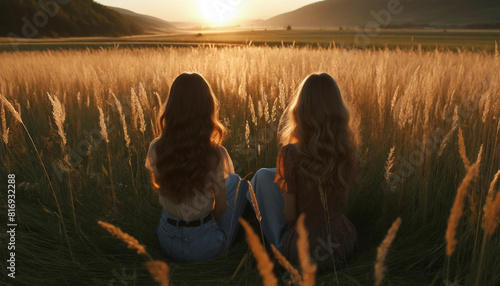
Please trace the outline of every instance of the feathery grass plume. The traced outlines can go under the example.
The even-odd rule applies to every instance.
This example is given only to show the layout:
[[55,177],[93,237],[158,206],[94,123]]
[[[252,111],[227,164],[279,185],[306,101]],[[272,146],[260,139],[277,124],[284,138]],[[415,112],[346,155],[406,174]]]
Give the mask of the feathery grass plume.
[[250,129],[249,125],[248,120],[246,120],[245,133],[245,139],[247,146],[248,149],[250,146]]
[[[498,191],[495,197],[494,195],[495,191],[495,187],[500,177],[500,170],[498,170],[493,179],[490,185],[485,203],[483,207],[483,214],[484,212],[482,223],[482,227],[487,235],[491,235],[495,230],[498,223],[499,219],[497,215],[495,215],[495,207],[497,208],[499,207],[494,205],[499,203],[497,202],[499,195]],[[498,209],[496,211],[498,215]]]
[[126,243],[128,248],[131,249],[136,250],[137,254],[141,254],[146,255],[147,253],[145,247],[139,243],[137,239],[136,239],[132,236],[122,231],[120,228],[108,223],[102,221],[98,221],[98,224],[112,235]]
[[399,85],[397,86],[392,99],[391,101],[391,105],[390,114],[393,114],[394,112],[394,107],[395,107],[398,95],[400,86]]
[[[394,165],[395,157],[394,152],[395,154],[395,146],[393,146],[390,150],[386,163],[385,170],[385,178],[388,183],[390,182],[390,176],[392,175],[391,171]],[[392,190],[392,186],[390,186],[391,188]]]
[[256,216],[259,222],[262,220],[259,207],[255,193],[252,186],[250,182],[248,182],[250,195],[251,195],[252,204],[253,204],[255,210]]
[[264,117],[266,122],[270,122],[270,115],[269,106],[267,98],[267,95],[264,94]]
[[439,158],[442,154],[447,145],[448,142],[455,131],[458,127],[459,116],[458,111],[458,106],[455,106],[453,118],[453,122],[451,130],[446,134],[442,142],[438,151],[438,156]]
[[466,169],[467,169],[470,167],[470,163],[468,158],[467,158],[465,142],[464,141],[463,133],[461,128],[459,128],[458,137],[459,149],[459,153],[462,160]]
[[132,87],[131,92],[131,96],[132,114],[132,118],[134,125],[134,126],[137,130],[138,124],[137,120],[140,124],[139,130],[144,134],[144,133],[146,129],[146,123],[145,121],[143,109],[140,102],[138,97],[134,89]]
[[277,109],[278,99],[277,97],[274,101],[271,113],[271,121],[274,122],[277,120]]
[[154,92],[155,95],[157,99],[159,107],[161,108],[163,104],[162,101],[162,100],[158,92]]
[[280,92],[278,96],[279,101],[281,109],[284,110],[286,106],[285,97],[285,85],[283,84],[281,78],[280,81]]
[[262,103],[259,99],[258,101],[258,105],[257,103],[258,109],[258,118],[262,118],[263,116],[263,108]]
[[61,145],[63,152],[65,151],[65,147],[67,142],[65,130],[64,132],[64,124],[66,117],[65,108],[56,95],[52,96],[48,92],[47,94],[49,99],[52,105],[53,109],[53,117],[55,121],[56,125],[58,129],[58,133],[60,136],[62,140],[62,145]]
[[244,229],[245,229],[247,241],[257,262],[258,269],[263,281],[263,285],[267,286],[278,285],[278,281],[273,272],[274,264],[270,259],[268,255],[260,241],[260,239],[248,223],[244,219],[240,218],[239,220]]
[[17,108],[17,110],[19,114],[20,118],[22,115],[21,111],[22,113],[22,111],[20,103],[16,100],[15,99],[15,104]]
[[489,91],[488,91],[485,96],[486,96],[486,103],[485,101],[482,117],[482,122],[485,123],[487,118],[490,111],[491,103],[491,95]]
[[108,135],[103,112],[100,106],[98,106],[99,115],[99,119],[101,131],[100,132],[103,139],[106,143],[109,143]]
[[388,231],[386,236],[382,242],[379,246],[377,250],[377,257],[375,265],[375,286],[379,286],[384,278],[384,273],[386,269],[385,265],[384,265],[388,250],[396,236],[398,230],[401,224],[401,219],[399,216],[393,223],[391,227]]
[[116,97],[114,93],[110,90],[110,94],[111,94],[115,102],[115,104],[119,112],[120,119],[122,126],[124,134],[124,139],[126,143],[126,147],[129,148],[130,146],[130,138],[128,134],[128,132],[125,115],[123,112],[123,109],[121,104],[117,98]]
[[19,123],[24,124],[24,123],[19,112],[17,111],[16,110],[8,100],[1,94],[0,95],[0,101],[1,99],[7,109],[8,110],[10,111],[12,115]]
[[469,167],[466,175],[459,186],[457,192],[451,211],[446,232],[446,255],[451,256],[455,250],[457,244],[456,235],[456,229],[458,225],[460,219],[463,213],[464,207],[464,199],[467,192],[467,189],[471,183],[479,174],[479,164],[476,162]]
[[167,264],[165,262],[161,261],[149,261],[145,263],[148,269],[148,270],[154,279],[162,286],[168,286],[169,284],[168,273],[169,275],[169,268]]
[[134,88],[131,88],[131,117],[133,125],[133,126],[136,130],[138,127],[139,114],[138,109],[139,100],[135,91]]
[[492,236],[497,227],[500,221],[500,192],[497,192],[496,196],[495,194],[495,199],[492,201],[488,207],[488,212],[484,214],[483,221],[483,228],[487,236]]
[[4,105],[3,101],[4,100],[0,101],[1,107],[0,111],[0,115],[2,123],[2,138],[5,144],[7,145],[9,140],[9,129],[11,129],[7,127]]
[[495,57],[499,57],[499,53],[498,44],[496,40],[495,42],[495,54],[494,52]]
[[257,128],[257,119],[255,109],[255,107],[251,96],[249,96],[249,108],[251,113],[252,121]]
[[297,269],[295,269],[287,259],[278,251],[274,245],[271,245],[272,250],[275,257],[282,266],[289,272],[294,284],[301,284],[302,282],[302,278],[299,273]]
[[142,83],[143,82],[139,83],[139,98],[141,103],[146,109],[147,110],[150,108],[148,99],[146,90],[145,89]]
[[302,274],[303,282],[301,285],[307,286],[311,286],[315,285],[315,278],[317,269],[317,265],[313,264],[310,257],[309,247],[308,232],[305,226],[305,214],[301,214],[298,219],[296,225],[296,230],[298,235],[297,244],[298,258],[299,258]]

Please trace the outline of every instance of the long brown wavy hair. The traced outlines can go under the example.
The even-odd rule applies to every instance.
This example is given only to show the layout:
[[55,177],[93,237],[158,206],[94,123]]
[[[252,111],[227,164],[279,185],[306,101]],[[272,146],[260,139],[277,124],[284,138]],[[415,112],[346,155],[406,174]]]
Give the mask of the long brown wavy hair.
[[176,78],[172,85],[164,112],[160,117],[161,135],[154,147],[157,155],[156,166],[160,176],[153,178],[161,194],[176,205],[194,196],[195,191],[208,192],[205,187],[206,179],[211,170],[218,166],[222,156],[219,150],[224,137],[225,129],[218,119],[218,103],[209,84],[199,73],[183,73]]
[[342,97],[336,81],[329,75],[325,73],[309,75],[302,83],[297,94],[283,115],[280,124],[279,139],[280,145],[294,144],[298,147],[300,158],[299,176],[306,180],[308,189],[313,190],[320,188],[326,192],[325,197],[333,191],[337,199],[343,199],[346,192],[355,180],[360,167],[359,142],[356,129],[351,118],[350,113]]

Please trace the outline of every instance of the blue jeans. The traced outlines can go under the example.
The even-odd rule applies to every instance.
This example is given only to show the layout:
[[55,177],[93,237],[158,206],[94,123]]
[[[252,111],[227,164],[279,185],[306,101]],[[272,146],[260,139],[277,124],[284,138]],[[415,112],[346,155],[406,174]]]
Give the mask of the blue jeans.
[[[279,188],[274,182],[276,168],[272,168],[270,169],[261,169],[256,173],[251,181],[252,186],[254,190],[262,219],[261,221],[261,225],[264,236],[268,242],[276,247],[281,253],[283,249],[283,241],[284,235],[287,229],[287,223],[284,217],[284,197]],[[250,193],[248,193],[247,198],[254,208]]]
[[167,211],[163,210],[159,225],[156,230],[156,232],[162,251],[171,259],[178,262],[194,262],[214,258],[224,253],[233,243],[239,227],[239,219],[243,213],[247,201],[245,196],[248,192],[248,185],[245,180],[241,182],[236,203],[235,198],[237,191],[237,187],[240,177],[236,174],[230,174],[226,181],[226,195],[228,203],[228,208],[218,219],[210,221],[198,227],[177,227],[167,223],[167,218],[178,220],[178,218],[172,216]]

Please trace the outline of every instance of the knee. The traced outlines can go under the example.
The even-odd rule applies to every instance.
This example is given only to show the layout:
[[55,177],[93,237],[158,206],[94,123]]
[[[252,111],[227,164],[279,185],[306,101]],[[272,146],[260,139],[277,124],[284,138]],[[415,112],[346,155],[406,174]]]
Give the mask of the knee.
[[226,186],[232,186],[238,183],[241,179],[239,175],[234,173],[231,173],[226,179]]
[[269,181],[273,182],[275,177],[276,169],[264,168],[262,168],[257,171],[252,180],[255,184],[255,181],[260,182],[268,183]]

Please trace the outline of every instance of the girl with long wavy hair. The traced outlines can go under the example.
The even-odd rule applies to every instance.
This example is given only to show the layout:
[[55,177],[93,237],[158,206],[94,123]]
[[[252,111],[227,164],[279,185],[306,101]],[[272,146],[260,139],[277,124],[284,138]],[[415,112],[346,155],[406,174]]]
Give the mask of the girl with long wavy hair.
[[293,263],[299,263],[296,248],[298,236],[295,229],[295,223],[300,213],[305,213],[305,225],[309,232],[311,258],[317,263],[331,261],[330,257],[342,257],[347,259],[353,255],[357,242],[357,233],[353,225],[342,213],[347,193],[357,176],[360,165],[357,138],[350,115],[336,82],[330,75],[323,73],[309,75],[301,85],[298,92],[281,118],[278,136],[281,147],[277,160],[277,169],[262,169],[257,172],[252,181],[261,213],[263,232],[268,242],[274,245]]
[[[218,104],[209,84],[201,75],[194,73],[183,73],[176,78],[172,85],[164,111],[160,118],[161,135],[151,142],[145,166],[151,171],[153,182],[159,193],[159,201],[163,209],[159,225],[156,232],[161,248],[168,257],[179,262],[193,262],[213,258],[227,250],[234,240],[239,225],[238,220],[243,213],[246,202],[245,197],[248,186],[243,182],[239,184],[240,178],[234,171],[232,161],[225,148],[221,145],[224,137],[225,129],[218,119]],[[235,203],[235,198],[238,193],[238,197]]]

